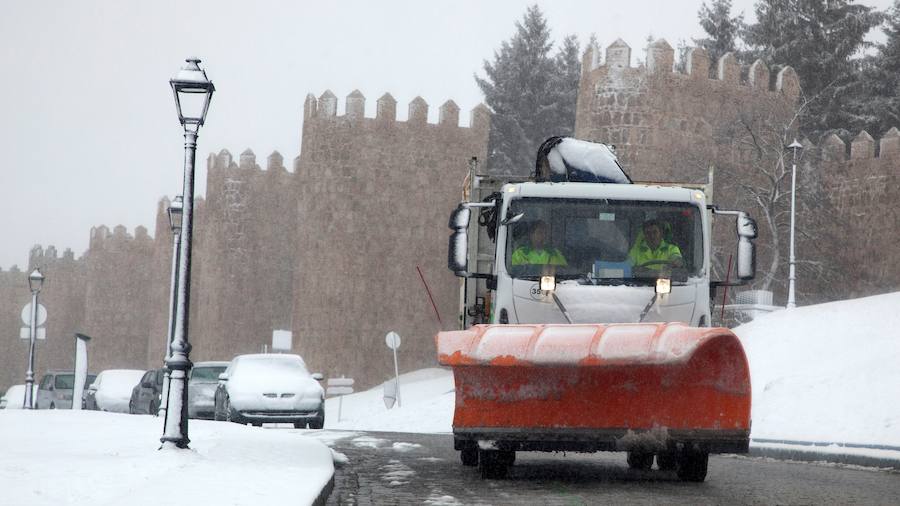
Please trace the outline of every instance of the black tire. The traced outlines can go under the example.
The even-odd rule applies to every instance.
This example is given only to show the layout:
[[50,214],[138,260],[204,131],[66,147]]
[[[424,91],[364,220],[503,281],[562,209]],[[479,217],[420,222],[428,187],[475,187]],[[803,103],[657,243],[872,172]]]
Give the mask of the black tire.
[[648,453],[633,451],[629,451],[627,455],[627,461],[629,468],[633,469],[646,471],[651,469],[653,462],[654,455],[652,453]]
[[158,406],[155,401],[151,401],[149,408],[148,414],[152,415],[153,416],[158,416],[159,407]]
[[56,407],[54,403],[51,403],[49,407],[49,409],[56,409]]
[[131,414],[136,414],[136,412],[134,406],[133,401],[129,401],[128,413]]
[[251,425],[254,427],[262,427],[262,422],[251,422]]
[[500,451],[500,457],[503,462],[508,466],[514,465],[516,458],[516,451]]
[[223,405],[223,409],[225,416],[225,421],[236,423],[244,425],[246,423],[234,409],[230,405],[230,400],[226,397]]
[[295,429],[305,429],[307,426],[307,422],[303,421],[298,421],[293,423]]
[[676,469],[677,465],[677,460],[676,455],[674,451],[665,451],[667,452],[662,452],[656,455],[656,460],[659,470],[664,471],[672,471]]
[[321,429],[324,427],[325,419],[324,406],[318,413],[316,417],[308,421],[308,427],[311,429]]
[[477,467],[479,460],[479,453],[478,448],[474,446],[470,446],[460,450],[460,457],[461,461],[464,466],[473,467]]
[[500,451],[494,450],[479,450],[478,465],[482,479],[504,479],[507,475],[509,466],[506,461],[507,457],[502,456]]
[[703,482],[706,478],[708,466],[708,452],[699,450],[683,450],[677,455],[676,464],[676,471],[677,475],[682,481],[697,482]]

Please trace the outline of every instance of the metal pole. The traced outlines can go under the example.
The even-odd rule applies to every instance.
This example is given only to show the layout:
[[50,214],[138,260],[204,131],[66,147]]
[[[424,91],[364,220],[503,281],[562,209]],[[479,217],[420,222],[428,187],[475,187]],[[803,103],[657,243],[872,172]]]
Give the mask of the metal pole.
[[796,308],[795,295],[795,205],[796,183],[796,160],[797,148],[795,147],[796,141],[791,146],[793,150],[792,177],[791,202],[790,246],[789,267],[789,280],[787,308]]
[[[164,358],[164,365],[171,355],[172,342],[174,335],[175,318],[177,299],[178,271],[178,262],[180,254],[180,230],[173,233],[173,246],[170,285],[170,300],[168,320],[168,334],[166,340],[166,354]],[[161,397],[161,401],[157,415],[165,419],[169,398],[170,369],[166,366]]]
[[32,291],[31,315],[30,324],[30,339],[28,368],[26,374],[25,386],[26,386],[23,409],[34,409],[33,389],[34,381],[34,359],[35,351],[38,303],[38,291]]
[[197,132],[185,128],[185,162],[183,195],[183,212],[178,275],[175,329],[170,354],[166,361],[167,368],[171,371],[170,378],[169,404],[164,423],[164,434],[161,438],[162,448],[187,448],[190,441],[188,435],[187,396],[187,376],[192,367],[189,357],[191,347],[188,334],[189,322],[190,282],[194,172]]
[[398,364],[397,351],[397,347],[393,348],[393,352],[395,367],[395,380],[396,388],[397,404],[398,408],[402,407],[401,402],[400,388],[399,375]]

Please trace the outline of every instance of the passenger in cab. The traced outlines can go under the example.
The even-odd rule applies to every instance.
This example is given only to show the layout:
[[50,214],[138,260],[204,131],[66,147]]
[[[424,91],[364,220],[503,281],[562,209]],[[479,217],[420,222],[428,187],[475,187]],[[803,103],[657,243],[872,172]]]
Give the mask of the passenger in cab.
[[565,258],[559,250],[547,245],[549,231],[547,224],[543,221],[536,221],[534,224],[530,234],[530,244],[520,246],[513,251],[511,259],[511,265],[544,265],[567,266],[567,262]]

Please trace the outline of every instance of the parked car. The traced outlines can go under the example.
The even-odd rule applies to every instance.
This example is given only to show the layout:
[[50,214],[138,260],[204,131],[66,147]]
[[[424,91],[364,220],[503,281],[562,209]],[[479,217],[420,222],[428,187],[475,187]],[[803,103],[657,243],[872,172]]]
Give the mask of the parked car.
[[93,391],[92,395],[97,409],[105,411],[128,413],[132,390],[140,381],[145,374],[145,370],[121,369],[113,369],[102,371],[87,391]]
[[285,354],[252,354],[237,356],[219,377],[219,383],[215,395],[215,419],[260,426],[264,423],[293,423],[296,428],[322,428],[324,424],[324,390],[318,382],[324,377],[318,373],[310,374],[303,360],[299,355]]
[[132,414],[149,414],[156,415],[159,409],[165,373],[165,368],[147,370],[140,380],[138,384],[133,387],[128,407],[128,412]]
[[[39,385],[36,397],[35,406],[36,409],[70,409],[72,406],[72,399],[75,379],[73,371],[51,370],[44,375]],[[86,386],[93,382],[96,376],[88,374],[85,384]]]
[[[11,386],[1,398],[0,396],[0,409],[22,409],[24,404],[24,398],[27,385],[21,384]],[[33,385],[33,399],[36,399],[37,385]]]
[[215,410],[215,394],[218,383],[218,377],[228,368],[229,362],[199,362],[194,364],[192,369],[188,387],[188,414],[190,418],[196,418],[213,419]]

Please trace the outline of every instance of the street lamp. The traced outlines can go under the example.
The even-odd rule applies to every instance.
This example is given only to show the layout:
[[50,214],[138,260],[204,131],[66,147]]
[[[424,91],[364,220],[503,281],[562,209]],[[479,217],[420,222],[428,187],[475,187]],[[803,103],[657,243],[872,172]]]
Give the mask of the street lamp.
[[34,360],[37,325],[38,303],[38,295],[43,285],[45,278],[37,267],[31,272],[28,278],[29,287],[32,294],[30,326],[30,339],[28,364],[28,368],[26,372],[25,389],[25,393],[23,409],[34,409],[33,391],[34,379]]
[[170,82],[174,94],[179,120],[184,129],[185,145],[183,199],[177,278],[177,290],[175,304],[174,331],[169,354],[166,359],[166,365],[170,372],[168,399],[163,435],[160,439],[164,448],[189,448],[187,407],[188,393],[187,376],[192,366],[189,357],[191,347],[188,340],[190,289],[191,248],[196,144],[199,127],[204,124],[210,101],[215,88],[203,69],[199,68],[200,59],[188,58],[184,66]]
[[789,280],[787,308],[796,308],[795,293],[795,217],[796,183],[796,163],[798,150],[804,148],[795,138],[794,142],[787,147],[793,150],[792,177],[791,200],[790,250],[789,263]]
[[[174,327],[177,298],[178,272],[178,263],[183,210],[183,201],[182,196],[176,196],[167,209],[168,216],[173,238],[169,310],[164,363],[171,356],[171,346],[174,334]],[[168,402],[170,371],[166,366],[158,415],[165,420]]]

